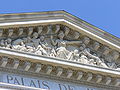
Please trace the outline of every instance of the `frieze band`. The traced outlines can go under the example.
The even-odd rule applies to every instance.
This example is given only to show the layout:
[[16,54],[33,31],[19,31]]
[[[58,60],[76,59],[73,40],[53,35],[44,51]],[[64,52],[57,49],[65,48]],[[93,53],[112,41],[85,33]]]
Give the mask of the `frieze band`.
[[[42,55],[55,58],[59,58],[67,60],[71,60],[77,62],[79,62],[85,64],[93,65],[102,67],[115,69],[119,70],[119,64],[116,63],[116,62],[119,57],[119,53],[116,51],[112,50],[108,47],[101,44],[95,41],[93,42],[90,38],[80,34],[79,32],[71,30],[71,29],[65,26],[57,25],[49,25],[45,27],[41,26],[37,27],[37,29],[32,28],[34,27],[29,27],[27,31],[27,36],[19,37],[15,38],[11,38],[9,37],[13,35],[13,29],[9,29],[8,39],[1,39],[0,44],[0,46],[4,48],[16,50],[24,52],[34,53],[35,54]],[[19,28],[18,36],[22,35],[24,31],[24,29],[23,28]],[[38,31],[35,31],[36,30]]]

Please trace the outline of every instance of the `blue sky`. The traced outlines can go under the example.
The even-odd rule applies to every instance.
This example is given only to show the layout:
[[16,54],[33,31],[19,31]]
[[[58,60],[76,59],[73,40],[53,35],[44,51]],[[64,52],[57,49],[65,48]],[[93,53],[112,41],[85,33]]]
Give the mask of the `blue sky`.
[[59,10],[64,10],[90,23],[91,24],[92,24],[120,38],[120,0],[0,0],[1,4],[0,5],[0,12],[1,14],[8,13],[15,13],[32,12],[50,11]]

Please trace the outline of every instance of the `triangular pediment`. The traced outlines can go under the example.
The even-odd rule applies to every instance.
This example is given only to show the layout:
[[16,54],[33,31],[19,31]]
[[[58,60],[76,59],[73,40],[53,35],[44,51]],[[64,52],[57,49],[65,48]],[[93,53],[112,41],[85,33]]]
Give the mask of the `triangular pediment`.
[[[79,53],[79,54],[83,51],[79,49],[83,48],[82,47],[87,50],[88,48],[88,51],[86,51],[87,57],[83,57],[86,58],[92,59],[99,58],[100,62],[109,63],[113,62],[119,64],[119,51],[120,47],[119,44],[119,39],[118,39],[103,31],[89,24],[84,21],[73,16],[63,11],[55,11],[57,12],[53,12],[33,13],[17,14],[1,15],[0,17],[1,21],[0,25],[1,29],[0,28],[1,42],[1,49],[2,47],[4,48],[11,49],[19,51],[26,52],[43,55],[44,52],[45,56],[50,56],[50,54],[53,54],[53,57],[61,57],[61,59],[73,60],[75,59],[71,59],[75,56],[72,54]],[[67,52],[68,51],[62,53],[67,54],[65,55],[57,55],[57,51],[60,49],[61,50],[60,46],[61,42],[65,43],[66,44],[66,48],[65,49],[69,51]],[[41,43],[40,39],[42,38],[47,39]],[[40,43],[43,44],[43,47],[39,46],[39,49],[38,46]],[[91,64],[96,63],[93,59]],[[41,50],[40,52],[40,48],[44,50],[43,51]],[[49,45],[47,46],[45,48],[45,45]],[[113,66],[110,65],[112,69]],[[78,61],[80,60],[76,60],[74,61]],[[50,50],[46,49],[49,48]],[[107,67],[108,65],[104,66]],[[87,64],[87,62],[84,63]],[[11,44],[12,46],[9,45]],[[80,54],[79,57],[80,59]]]
[[58,79],[58,77],[63,80],[66,79],[66,80],[70,79],[71,81],[74,80],[79,83],[80,80],[82,80],[88,83],[88,82],[92,81],[92,83],[99,83],[105,86],[106,85],[110,85],[113,80],[115,82],[111,84],[118,87],[120,83],[119,80],[120,74],[119,69],[120,71],[120,39],[111,35],[108,33],[82,20],[64,11],[54,11],[52,12],[29,13],[13,14],[6,14],[0,15],[0,60],[1,58],[0,65],[0,69],[4,71],[8,70],[11,72],[15,73],[19,71],[20,71],[21,75],[22,73],[26,73],[31,75],[31,71],[33,75],[39,76],[39,74],[46,76],[50,75],[53,76]]

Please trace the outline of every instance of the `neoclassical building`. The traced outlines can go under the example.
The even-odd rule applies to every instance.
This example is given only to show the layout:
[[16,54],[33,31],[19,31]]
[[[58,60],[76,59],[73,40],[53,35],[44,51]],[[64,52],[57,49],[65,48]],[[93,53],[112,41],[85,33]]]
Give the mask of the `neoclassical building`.
[[48,12],[29,13],[7,14],[1,14],[0,17],[0,86],[1,90],[120,90],[120,39],[92,25],[64,11],[50,11]]

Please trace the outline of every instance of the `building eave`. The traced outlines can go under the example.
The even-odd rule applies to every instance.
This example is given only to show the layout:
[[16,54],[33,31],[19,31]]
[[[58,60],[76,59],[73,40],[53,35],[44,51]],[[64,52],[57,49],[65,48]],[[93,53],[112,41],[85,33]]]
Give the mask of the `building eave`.
[[57,24],[57,23],[66,25],[73,29],[74,29],[86,35],[91,35],[89,36],[99,42],[108,46],[109,43],[109,47],[114,49],[118,51],[119,53],[120,49],[120,39],[100,29],[90,24],[85,21],[70,14],[64,11],[49,11],[47,12],[42,12],[30,13],[26,13],[10,14],[4,14],[0,15],[0,28],[6,28],[21,27],[37,25],[52,24]]

